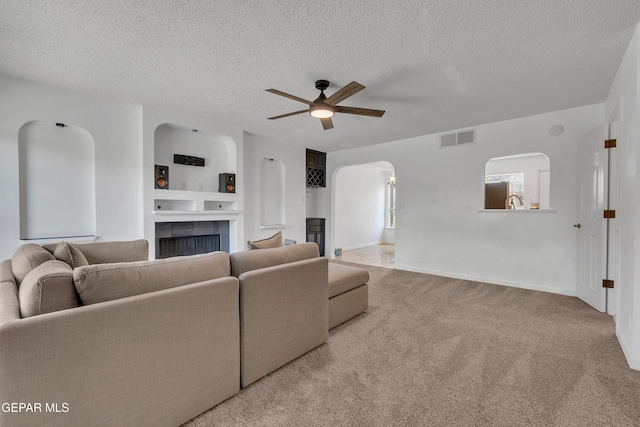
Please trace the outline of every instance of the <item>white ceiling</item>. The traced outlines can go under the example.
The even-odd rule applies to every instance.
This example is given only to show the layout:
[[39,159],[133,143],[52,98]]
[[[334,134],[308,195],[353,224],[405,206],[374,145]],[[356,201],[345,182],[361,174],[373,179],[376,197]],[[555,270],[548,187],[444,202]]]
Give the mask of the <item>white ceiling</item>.
[[[2,0],[0,7],[0,75],[24,79],[106,99],[178,111],[246,130],[247,132],[324,151],[346,149],[540,113],[603,102],[640,16],[640,0],[445,0],[429,1],[407,0],[283,0],[275,1],[207,0],[58,0],[54,1]],[[318,119],[302,114],[269,122],[268,117],[304,109],[306,105],[265,91],[271,87],[311,101],[319,95],[313,84],[318,78],[331,81],[327,95],[355,79],[367,88],[339,105],[387,110],[382,119],[337,113],[333,120],[335,128],[324,131]]]

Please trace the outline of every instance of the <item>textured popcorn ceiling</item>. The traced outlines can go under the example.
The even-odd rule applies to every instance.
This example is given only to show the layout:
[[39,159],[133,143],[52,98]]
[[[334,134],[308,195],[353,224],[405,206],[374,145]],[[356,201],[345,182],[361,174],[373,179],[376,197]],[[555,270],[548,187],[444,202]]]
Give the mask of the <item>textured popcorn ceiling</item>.
[[[38,82],[106,99],[184,112],[263,136],[328,151],[372,144],[540,113],[603,102],[640,16],[639,0],[448,0],[444,1],[380,0],[320,1],[160,0],[1,0],[0,5],[0,75]],[[324,78],[332,82],[327,95],[355,79],[367,88],[339,105],[387,110],[382,119],[339,114],[334,117],[334,129],[324,131],[319,121],[305,114],[268,122],[265,118],[306,108],[304,104],[265,92],[270,87],[313,101],[318,94],[313,81]]]

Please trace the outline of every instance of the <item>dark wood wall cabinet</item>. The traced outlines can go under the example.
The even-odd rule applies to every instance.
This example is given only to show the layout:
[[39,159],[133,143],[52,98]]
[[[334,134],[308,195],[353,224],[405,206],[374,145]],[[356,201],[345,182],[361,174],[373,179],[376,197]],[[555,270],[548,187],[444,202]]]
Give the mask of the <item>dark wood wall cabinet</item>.
[[319,247],[320,256],[324,256],[325,236],[325,218],[307,218],[306,223],[307,237],[306,242],[316,242]]
[[307,166],[306,183],[306,187],[326,187],[326,181],[325,177],[326,173],[326,153],[308,149],[306,151],[306,162]]

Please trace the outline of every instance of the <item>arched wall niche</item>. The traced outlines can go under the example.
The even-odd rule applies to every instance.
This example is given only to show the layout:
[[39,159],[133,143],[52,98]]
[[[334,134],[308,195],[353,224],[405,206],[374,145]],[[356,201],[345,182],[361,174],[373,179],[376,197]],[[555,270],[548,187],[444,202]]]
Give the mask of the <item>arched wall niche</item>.
[[280,160],[269,158],[264,158],[260,164],[260,177],[261,181],[260,204],[260,226],[274,226],[283,225],[287,222],[285,213],[286,209],[285,178],[285,164]]
[[[227,135],[212,132],[207,130],[193,129],[169,123],[164,123],[156,128],[154,135],[154,161],[156,165],[169,166],[169,189],[174,190],[199,191],[218,192],[218,176],[222,173],[237,173],[237,148],[233,139]],[[201,167],[178,164],[174,164],[174,154],[181,154],[205,159],[205,166]]]
[[95,145],[93,137],[84,129],[73,125],[43,121],[29,121],[21,127],[18,134],[19,156],[20,231],[21,239],[26,240],[91,236],[96,234],[95,156]]

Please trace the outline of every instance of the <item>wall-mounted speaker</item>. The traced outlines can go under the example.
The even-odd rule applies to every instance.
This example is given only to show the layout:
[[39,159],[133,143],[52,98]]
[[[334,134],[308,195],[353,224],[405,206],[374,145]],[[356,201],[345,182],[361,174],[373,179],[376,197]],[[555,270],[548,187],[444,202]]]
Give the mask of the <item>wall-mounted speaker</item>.
[[179,164],[187,165],[204,167],[205,165],[205,160],[206,159],[197,157],[178,154],[174,154],[174,163]]
[[169,170],[168,166],[155,165],[155,189],[169,189],[169,174],[168,170]]
[[219,176],[219,192],[224,193],[235,193],[235,174],[231,173],[220,173]]

